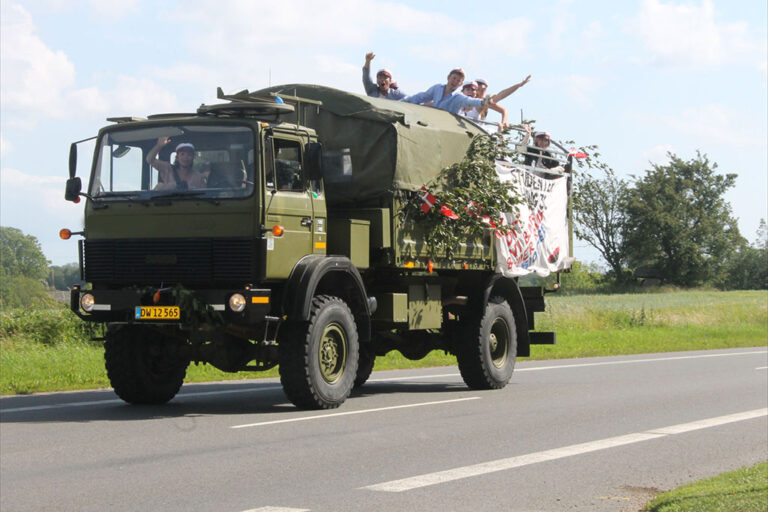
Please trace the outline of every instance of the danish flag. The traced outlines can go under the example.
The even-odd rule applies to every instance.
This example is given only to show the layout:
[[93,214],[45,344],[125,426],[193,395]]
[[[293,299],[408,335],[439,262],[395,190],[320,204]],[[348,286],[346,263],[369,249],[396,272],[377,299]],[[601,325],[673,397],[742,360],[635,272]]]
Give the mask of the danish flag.
[[575,158],[579,159],[588,157],[588,154],[582,151],[578,151],[573,147],[572,146],[569,156],[573,156]]
[[420,190],[419,196],[422,200],[424,204],[421,205],[421,208],[424,213],[428,213],[430,209],[434,206],[436,199],[432,194],[428,192],[426,188],[423,185]]

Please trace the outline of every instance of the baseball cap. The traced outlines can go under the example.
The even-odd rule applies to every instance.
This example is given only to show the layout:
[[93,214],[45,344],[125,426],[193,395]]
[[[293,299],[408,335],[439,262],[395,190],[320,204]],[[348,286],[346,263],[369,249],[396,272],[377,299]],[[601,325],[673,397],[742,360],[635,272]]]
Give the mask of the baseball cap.
[[550,135],[547,132],[543,131],[537,131],[533,133],[534,137],[543,137],[547,139],[550,139]]
[[463,85],[462,89],[467,88],[477,89],[478,87],[476,82],[468,82]]
[[384,75],[391,79],[392,77],[392,75],[390,71],[386,69],[380,69],[377,73],[377,75],[375,76]]
[[478,79],[475,79],[475,81],[478,85],[482,85],[486,87],[487,89],[488,85],[487,81],[481,78]]

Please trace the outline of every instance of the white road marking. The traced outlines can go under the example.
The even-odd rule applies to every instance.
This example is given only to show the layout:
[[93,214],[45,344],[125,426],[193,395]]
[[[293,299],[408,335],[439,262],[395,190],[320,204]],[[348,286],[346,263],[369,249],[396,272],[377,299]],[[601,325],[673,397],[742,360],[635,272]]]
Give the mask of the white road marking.
[[267,421],[255,423],[231,426],[230,429],[238,429],[252,427],[305,421],[330,418],[343,416],[356,415],[384,411],[444,404],[481,399],[478,395],[472,397],[468,397],[456,399],[409,404],[359,410],[301,417],[278,420]]
[[242,512],[310,512],[310,509],[302,509],[285,507],[266,506],[255,509],[250,509]]
[[459,377],[461,375],[457,372],[452,373],[412,376],[400,377],[382,378],[370,379],[366,382],[372,383],[389,382],[393,382],[409,380],[417,380],[437,378],[455,377]]
[[757,367],[756,370],[764,370],[768,369],[768,366],[763,366],[765,367]]
[[[80,407],[93,405],[120,404],[126,403],[119,399],[111,399],[107,400],[103,400],[76,402],[72,402],[57,404],[11,408],[0,408],[0,413],[18,412],[57,409],[72,407]],[[256,393],[282,389],[282,386],[268,386],[255,389],[251,388],[247,389],[238,389],[210,391],[181,393],[176,396],[176,400],[190,397],[196,397],[212,395],[239,393]]]
[[681,424],[620,436],[507,458],[401,479],[381,483],[363,487],[360,489],[388,492],[401,492],[424,487],[524,466],[626,445],[692,431],[768,416],[768,408],[749,411]]
[[585,363],[551,366],[541,367],[523,368],[515,369],[515,372],[538,371],[545,370],[574,368],[600,366],[613,365],[630,364],[650,362],[682,360],[734,356],[760,354],[766,354],[766,351],[750,351],[746,352],[731,353],[715,354],[706,354],[686,356],[663,357],[639,359],[620,361],[609,361],[590,363]]
[[[602,362],[558,365],[522,368],[517,368],[514,372],[523,372],[574,368],[650,362],[706,358],[760,354],[766,354],[765,350],[743,352],[716,354],[706,354],[686,356],[664,357],[629,360],[625,361],[606,361]],[[101,400],[78,402],[70,402],[57,404],[11,408],[0,408],[0,413],[22,412],[85,406],[124,403],[118,399]],[[253,389],[239,389],[181,393],[176,398],[194,397],[238,393],[254,393],[282,389],[279,385]],[[459,373],[394,377],[390,378],[370,379],[371,383],[430,379],[435,378],[458,377]],[[762,367],[757,369],[764,369],[768,367]]]

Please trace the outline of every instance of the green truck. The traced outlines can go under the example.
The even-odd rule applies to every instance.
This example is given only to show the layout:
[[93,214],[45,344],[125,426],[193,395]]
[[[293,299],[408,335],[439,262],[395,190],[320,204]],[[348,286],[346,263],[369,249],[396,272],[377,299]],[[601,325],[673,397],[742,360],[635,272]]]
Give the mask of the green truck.
[[[543,287],[526,287],[496,271],[492,229],[482,237],[469,237],[447,257],[430,256],[418,229],[399,214],[405,192],[419,190],[447,166],[462,159],[472,138],[484,132],[478,124],[438,109],[358,95],[322,86],[297,84],[229,95],[218,92],[222,103],[200,106],[196,112],[115,118],[93,138],[72,144],[65,199],[76,202],[86,197],[79,251],[82,284],[71,291],[71,308],[82,320],[106,324],[105,361],[110,383],[119,397],[132,405],[166,403],[180,390],[189,363],[208,363],[225,372],[262,371],[278,366],[284,393],[297,407],[311,409],[336,408],[371,375],[376,357],[395,349],[414,361],[437,349],[456,355],[463,380],[473,389],[499,389],[510,381],[517,356],[529,356],[531,344],[554,344],[555,333],[534,331],[534,314],[545,309]],[[84,188],[77,168],[90,177]],[[84,145],[94,146],[92,157]]]

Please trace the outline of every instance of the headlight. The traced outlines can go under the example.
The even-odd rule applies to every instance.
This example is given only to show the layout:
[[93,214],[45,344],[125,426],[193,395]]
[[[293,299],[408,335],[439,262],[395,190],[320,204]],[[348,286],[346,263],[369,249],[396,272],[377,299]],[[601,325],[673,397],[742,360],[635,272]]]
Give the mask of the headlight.
[[229,298],[229,306],[231,310],[238,313],[243,311],[245,309],[246,301],[245,297],[242,294],[236,293]]
[[86,293],[81,296],[80,301],[81,306],[84,311],[89,312],[93,310],[95,303],[95,299],[93,295],[89,293]]

